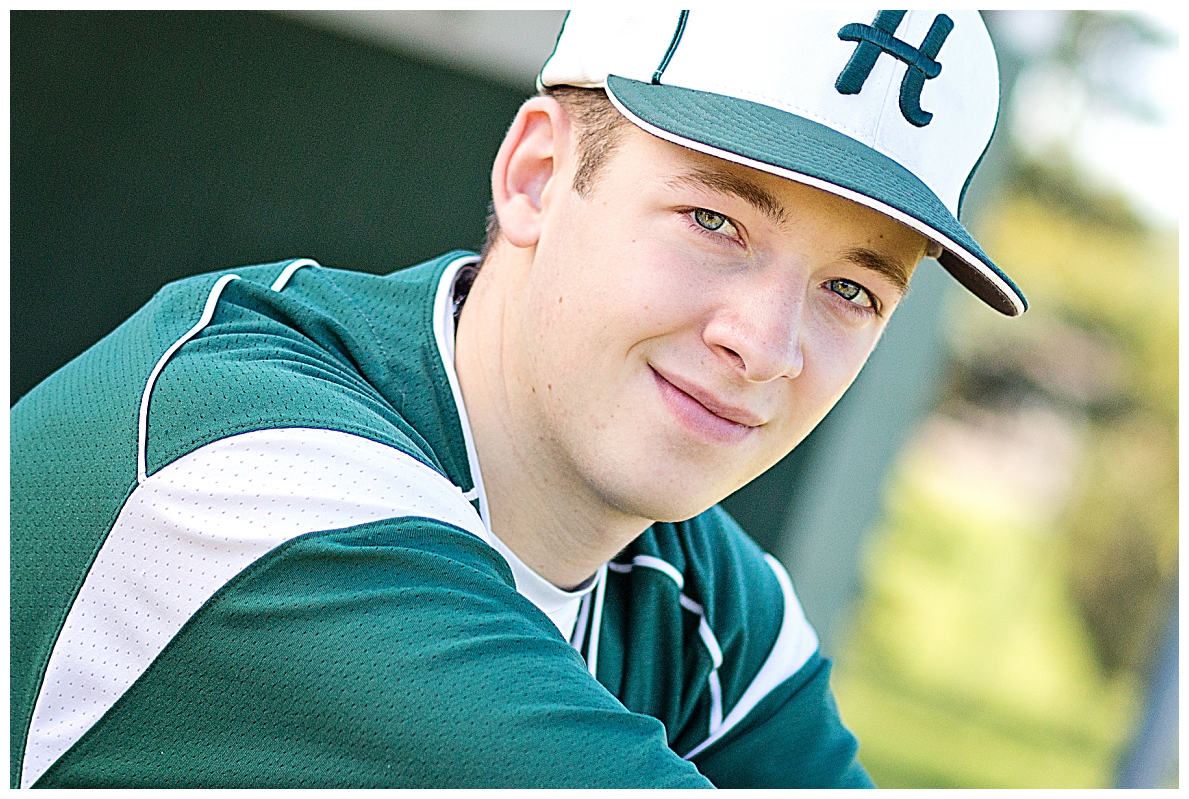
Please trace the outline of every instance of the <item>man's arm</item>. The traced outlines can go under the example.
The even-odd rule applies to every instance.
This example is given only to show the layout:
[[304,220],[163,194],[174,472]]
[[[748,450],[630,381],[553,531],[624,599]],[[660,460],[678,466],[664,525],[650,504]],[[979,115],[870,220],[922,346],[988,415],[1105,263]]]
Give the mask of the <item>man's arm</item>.
[[274,550],[228,583],[194,616],[131,689],[37,784],[44,786],[642,787],[708,787],[706,780],[667,748],[660,722],[628,711],[589,676],[581,659],[543,614],[517,594],[493,550],[470,534],[428,519],[404,518],[300,537]]

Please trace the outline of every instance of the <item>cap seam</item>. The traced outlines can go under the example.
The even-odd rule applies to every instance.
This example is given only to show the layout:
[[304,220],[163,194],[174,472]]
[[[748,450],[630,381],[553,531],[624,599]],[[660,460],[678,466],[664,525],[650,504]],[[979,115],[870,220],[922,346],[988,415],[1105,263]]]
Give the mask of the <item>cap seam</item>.
[[661,78],[668,67],[682,39],[688,20],[690,10],[682,10],[679,15],[678,21],[667,48],[660,63],[652,75],[651,84],[660,85]]
[[[904,65],[897,59],[893,59],[891,79],[886,82],[884,92],[874,124],[871,139],[873,148],[880,139],[890,98],[897,83],[896,78],[898,71],[897,66],[904,66],[906,75],[908,67]],[[897,111],[899,109],[897,96]]]

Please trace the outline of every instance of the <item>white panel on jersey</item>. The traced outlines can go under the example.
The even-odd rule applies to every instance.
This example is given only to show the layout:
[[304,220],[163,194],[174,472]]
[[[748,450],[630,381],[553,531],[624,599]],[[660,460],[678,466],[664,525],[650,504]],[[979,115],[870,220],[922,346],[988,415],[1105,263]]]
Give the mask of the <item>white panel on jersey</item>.
[[181,628],[218,589],[273,548],[304,534],[399,517],[425,517],[457,526],[490,543],[489,534],[472,506],[444,476],[397,449],[355,435],[320,429],[268,429],[230,437],[207,445],[171,463],[141,482],[126,502],[84,581],[52,652],[32,717],[22,774],[21,787],[28,787],[100,719],[144,672]]
[[767,659],[740,699],[719,726],[708,738],[683,757],[690,759],[719,739],[745,718],[748,713],[772,690],[801,669],[818,648],[818,640],[815,632],[809,624],[796,597],[790,580],[783,566],[771,555],[765,554],[765,558],[780,584],[784,601],[784,611],[780,631]]

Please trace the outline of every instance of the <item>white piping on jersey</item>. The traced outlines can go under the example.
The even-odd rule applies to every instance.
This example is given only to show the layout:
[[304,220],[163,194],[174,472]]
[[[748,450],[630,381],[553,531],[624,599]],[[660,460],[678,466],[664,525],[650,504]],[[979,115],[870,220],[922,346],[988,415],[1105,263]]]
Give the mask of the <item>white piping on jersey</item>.
[[[197,323],[170,346],[166,350],[155,365],[146,382],[139,409],[138,431],[137,479],[139,484],[144,482],[147,477],[147,427],[150,398],[156,381],[164,367],[178,349],[204,329],[213,317],[219,297],[226,286],[233,280],[240,279],[238,275],[230,274],[222,277],[216,282],[209,293],[202,313]],[[317,262],[311,259],[296,259],[286,267],[271,286],[274,291],[281,291],[295,272],[305,266],[320,266]]]
[[570,637],[570,643],[581,655],[581,647],[585,634],[590,614],[590,610],[592,602],[592,594],[588,593],[582,600],[574,629]]
[[636,555],[629,564],[625,564],[613,562],[609,564],[610,569],[619,573],[626,573],[631,571],[634,566],[649,568],[663,572],[675,582],[680,590],[684,590],[684,576],[671,564],[659,558],[648,555]]
[[708,676],[708,687],[710,695],[711,705],[710,709],[709,730],[711,734],[717,731],[720,727],[722,723],[722,693],[718,670],[717,668],[712,670]]
[[278,292],[283,290],[293,275],[297,270],[306,266],[321,266],[315,260],[307,258],[302,258],[291,262],[281,273],[271,286],[271,290]]
[[699,617],[699,635],[712,661],[712,668],[707,680],[710,702],[709,734],[713,735],[721,727],[723,716],[721,684],[718,671],[724,662],[721,648],[709,624],[702,605],[683,593],[684,585],[684,578],[680,571],[670,563],[654,556],[646,555],[636,555],[629,564],[613,562],[608,565],[610,569],[618,573],[629,573],[636,567],[647,568],[664,574],[676,584],[680,592],[679,601],[681,607]]
[[706,619],[703,607],[683,593],[678,597],[682,607],[700,616],[699,634],[712,660],[715,669],[721,667],[723,660],[722,651]]
[[780,585],[784,603],[784,610],[780,631],[765,662],[730,713],[708,738],[685,755],[685,759],[690,759],[721,738],[745,718],[769,692],[800,670],[818,648],[818,638],[805,617],[784,567],[771,555],[765,553],[765,559]]
[[596,585],[593,602],[590,642],[587,653],[587,663],[590,674],[597,679],[597,667],[601,627],[607,582],[607,564],[603,564],[597,572]]
[[89,730],[147,669],[191,617],[227,582],[279,545],[305,534],[402,517],[428,518],[460,528],[490,543],[478,514],[455,485],[436,471],[394,447],[351,434],[324,429],[281,428],[245,433],[214,441],[164,466],[133,490],[103,543],[69,611],[50,656],[33,711],[22,769],[21,786],[30,786]]
[[197,323],[166,349],[150,373],[143,392],[139,409],[138,430],[137,475],[138,484],[143,484],[147,477],[146,456],[148,414],[151,394],[156,380],[166,364],[179,348],[196,335],[208,324],[213,316],[220,295],[229,282],[239,279],[239,275],[229,274],[218,279],[210,291],[203,310]]

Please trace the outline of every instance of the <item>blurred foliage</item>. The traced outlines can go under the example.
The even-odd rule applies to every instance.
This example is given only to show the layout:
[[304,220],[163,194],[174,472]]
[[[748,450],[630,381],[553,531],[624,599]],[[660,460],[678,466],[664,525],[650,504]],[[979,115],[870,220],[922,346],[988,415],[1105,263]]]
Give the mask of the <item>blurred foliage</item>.
[[[1145,668],[1177,570],[1178,323],[1176,235],[1103,224],[1101,219],[1081,217],[1033,195],[1017,195],[1003,204],[982,233],[991,252],[1029,292],[1033,309],[1018,324],[971,313],[959,336],[1008,357],[1034,390],[1075,413],[1085,413],[1090,421],[1076,491],[1059,525],[1069,563],[1068,581],[1091,632],[1100,663],[1108,670]],[[967,369],[977,356],[977,348],[968,346]]]
[[[1152,230],[1120,199],[1084,182],[1068,155],[1049,152],[1043,162],[1017,158],[1005,168],[997,199],[981,212],[977,232],[988,253],[1026,291],[1031,310],[1018,320],[997,316],[965,294],[955,295],[947,317],[951,354],[943,400],[889,480],[884,518],[865,557],[866,586],[836,670],[835,686],[843,716],[861,740],[860,758],[882,787],[1104,787],[1112,785],[1119,756],[1135,728],[1145,680],[1176,589],[1178,554],[1178,240],[1176,230]],[[1095,55],[1109,51],[1111,42],[1154,41],[1161,35],[1130,16],[1074,11],[1052,57],[1080,70],[1115,105],[1148,115]]]
[[1135,80],[1133,65],[1142,51],[1152,47],[1174,47],[1178,44],[1176,35],[1157,26],[1143,16],[1125,12],[1107,12],[1082,10],[1069,12],[1059,41],[1051,54],[1051,59],[1076,71],[1083,79],[1096,97],[1137,118],[1147,121],[1160,121],[1162,114],[1145,94],[1145,82]]
[[885,527],[876,534],[869,554],[867,597],[833,680],[844,719],[861,740],[860,758],[879,787],[1091,787],[1109,785],[1115,753],[1126,738],[1135,703],[1135,683],[1129,674],[1110,679],[1096,663],[1087,632],[1061,583],[1060,542],[1038,525],[956,493],[950,481],[925,474],[920,464],[907,463],[893,483]]

